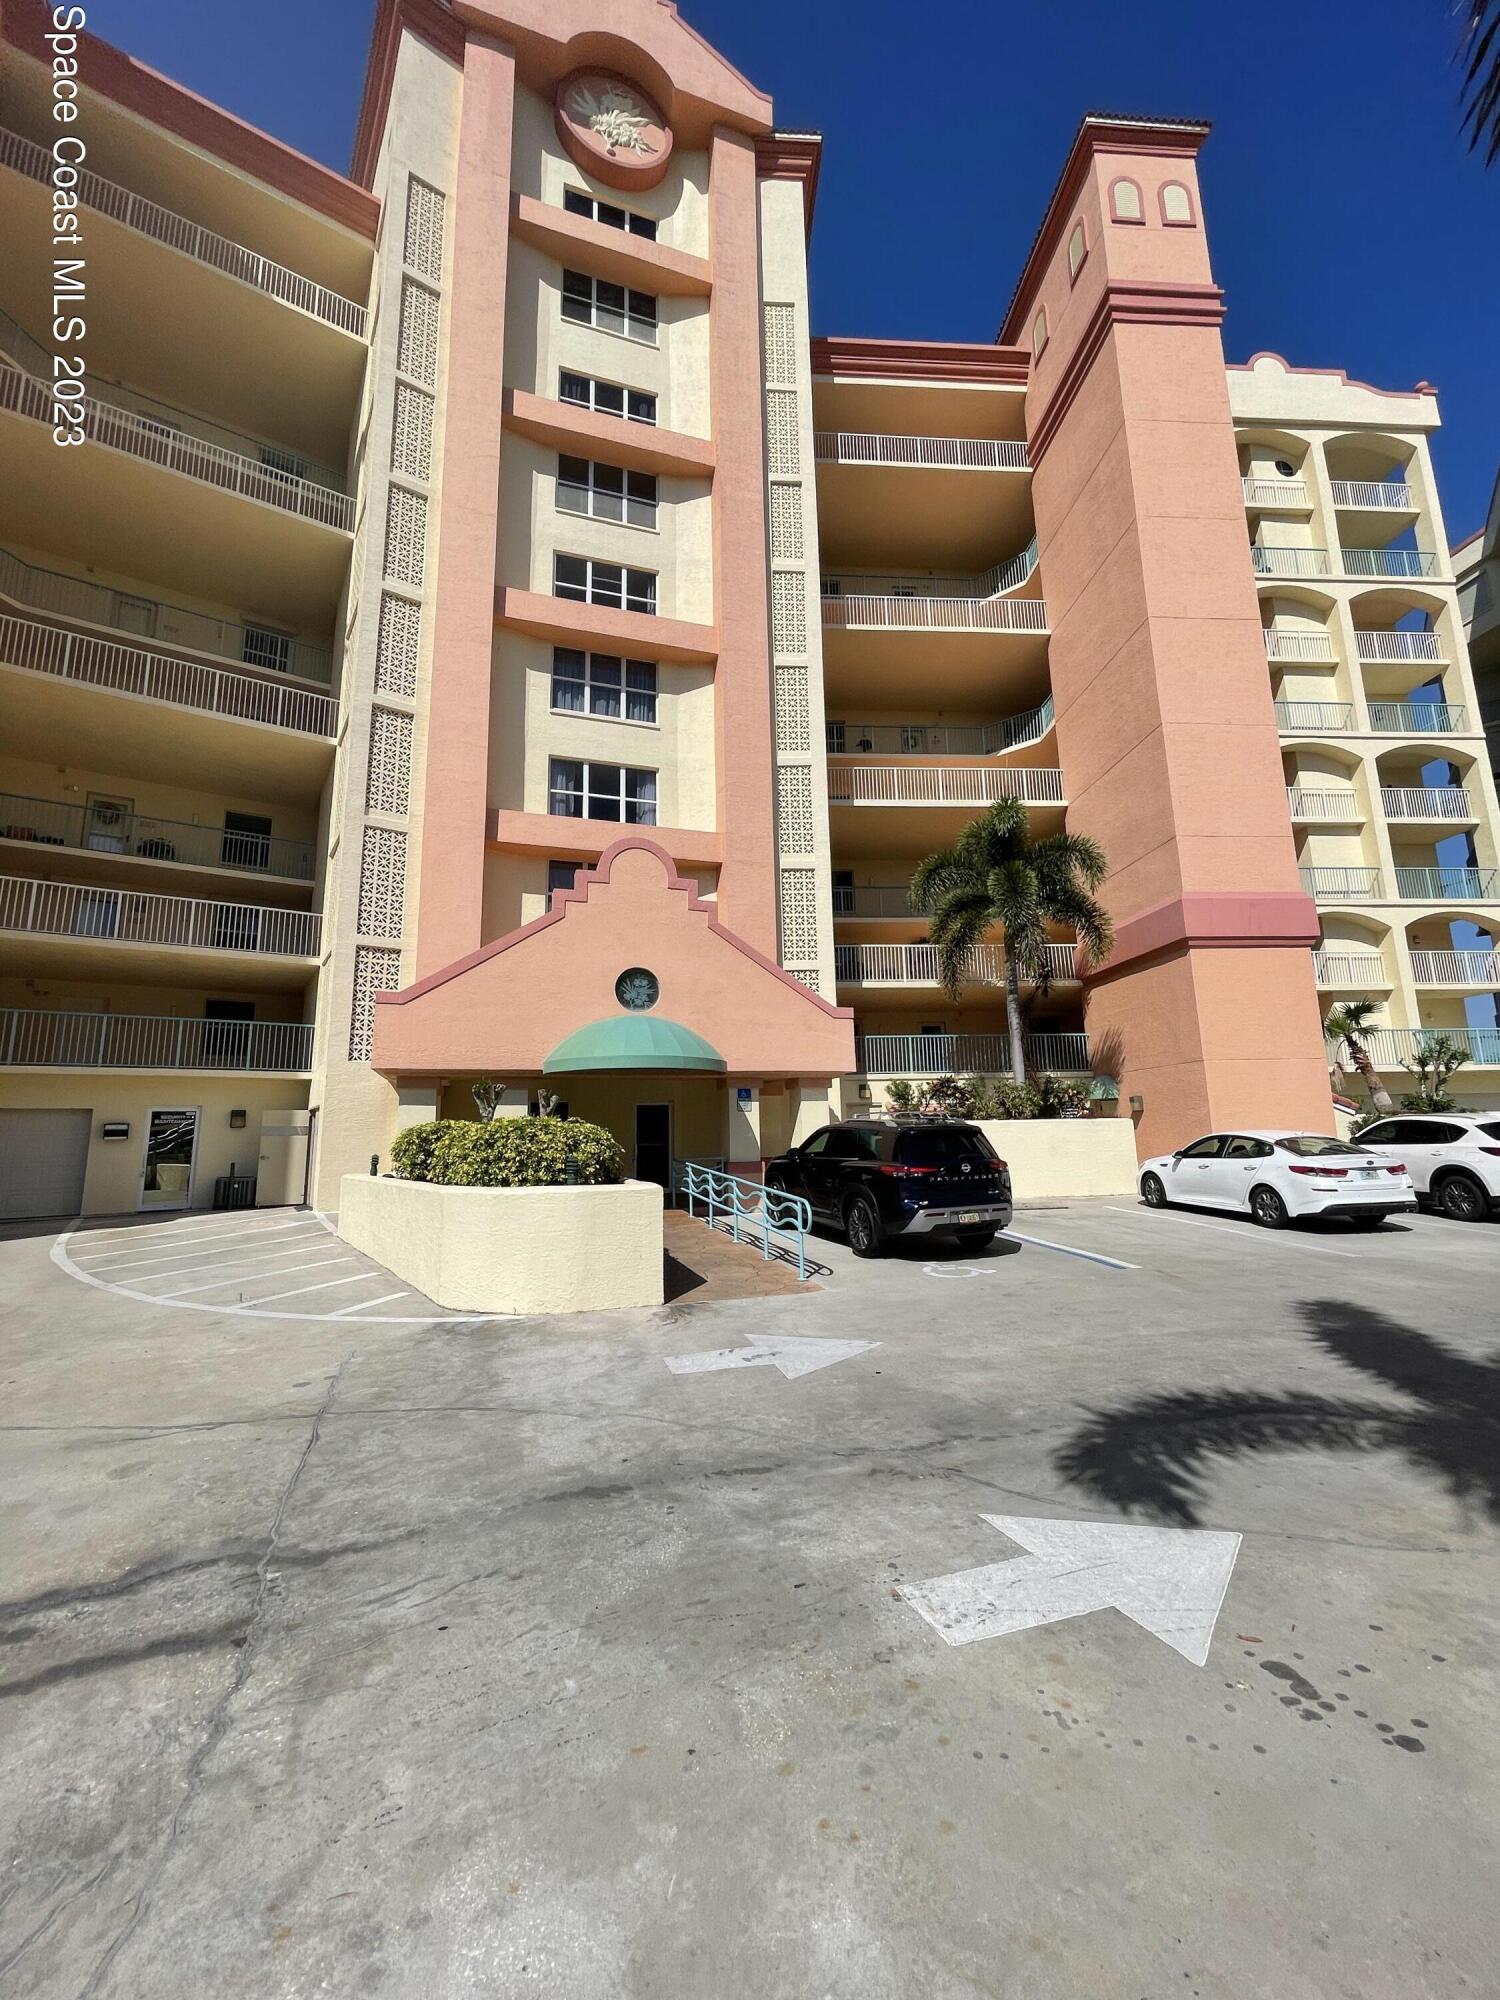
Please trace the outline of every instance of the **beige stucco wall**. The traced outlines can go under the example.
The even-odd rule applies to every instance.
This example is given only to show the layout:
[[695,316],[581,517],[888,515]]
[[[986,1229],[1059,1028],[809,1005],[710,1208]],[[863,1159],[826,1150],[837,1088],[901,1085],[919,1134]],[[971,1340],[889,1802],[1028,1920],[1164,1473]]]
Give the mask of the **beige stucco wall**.
[[[316,833],[317,815],[313,805],[264,801],[251,795],[227,793],[158,782],[151,779],[0,754],[0,791],[54,802],[64,807],[85,807],[91,793],[129,802],[135,814],[222,829],[226,811],[269,818],[272,838],[311,841]],[[6,872],[26,873],[23,856],[5,855]],[[7,822],[24,816],[8,810],[0,818]],[[163,883],[159,893],[173,893],[169,884]],[[184,776],[199,776],[196,771],[184,770]]]
[[619,1186],[496,1189],[446,1187],[348,1174],[339,1187],[338,1234],[438,1303],[455,1310],[501,1313],[544,1313],[661,1304],[663,1299],[662,1190],[651,1183],[628,1181]]
[[1045,1120],[984,1120],[980,1126],[996,1151],[1010,1166],[1014,1199],[1019,1202],[1060,1197],[1079,1198],[1130,1194],[1135,1190],[1137,1165],[1134,1127],[1127,1117]]

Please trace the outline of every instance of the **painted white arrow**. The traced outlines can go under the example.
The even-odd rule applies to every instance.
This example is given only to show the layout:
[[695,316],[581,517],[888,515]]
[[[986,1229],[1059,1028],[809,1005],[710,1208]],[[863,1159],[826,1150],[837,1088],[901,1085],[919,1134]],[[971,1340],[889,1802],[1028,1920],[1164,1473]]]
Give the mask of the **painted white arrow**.
[[690,1374],[759,1366],[774,1366],[789,1380],[848,1359],[878,1346],[879,1342],[768,1335],[750,1337],[750,1347],[714,1350],[666,1358],[666,1364],[673,1373]]
[[1238,1533],[983,1515],[982,1519],[1030,1552],[1027,1556],[939,1577],[902,1589],[901,1595],[951,1644],[960,1645],[1115,1607],[1196,1665],[1203,1666],[1240,1545]]

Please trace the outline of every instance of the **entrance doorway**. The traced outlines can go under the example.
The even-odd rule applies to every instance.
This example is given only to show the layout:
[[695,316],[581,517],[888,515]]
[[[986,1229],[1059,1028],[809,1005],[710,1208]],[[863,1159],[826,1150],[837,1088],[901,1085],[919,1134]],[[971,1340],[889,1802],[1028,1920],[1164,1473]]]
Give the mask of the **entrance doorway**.
[[190,1206],[198,1127],[198,1109],[171,1108],[150,1110],[139,1204],[141,1210],[181,1209]]
[[670,1194],[672,1151],[672,1108],[667,1103],[642,1103],[635,1106],[635,1141],[634,1178],[655,1182]]

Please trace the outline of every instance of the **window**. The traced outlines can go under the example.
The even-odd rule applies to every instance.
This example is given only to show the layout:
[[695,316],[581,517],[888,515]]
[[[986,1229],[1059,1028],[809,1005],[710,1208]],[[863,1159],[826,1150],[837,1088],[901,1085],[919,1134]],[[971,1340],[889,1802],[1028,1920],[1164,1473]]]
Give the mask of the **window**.
[[561,510],[650,529],[657,526],[658,483],[655,475],[602,464],[569,455],[559,455],[557,505]]
[[823,1157],[826,1153],[833,1135],[833,1128],[824,1128],[818,1132],[799,1149],[803,1155],[816,1158]]
[[242,648],[242,659],[244,663],[281,672],[289,671],[291,635],[266,628],[248,626],[243,629]]
[[1345,1156],[1357,1155],[1361,1149],[1336,1139],[1317,1134],[1305,1134],[1277,1140],[1276,1147],[1300,1158],[1313,1158],[1330,1155]]
[[587,653],[579,649],[556,647],[553,652],[551,703],[553,710],[651,724],[657,721],[657,664],[624,659],[614,655]]
[[626,609],[650,615],[656,612],[656,573],[576,556],[556,554],[554,558],[554,594],[564,599]]
[[1032,329],[1033,355],[1039,357],[1047,344],[1048,336],[1048,325],[1046,309],[1044,307],[1039,310],[1034,319]]
[[899,1164],[944,1166],[967,1162],[973,1165],[990,1166],[997,1158],[984,1134],[961,1125],[901,1131],[895,1141],[895,1159]]
[[575,271],[565,270],[563,274],[562,315],[566,319],[655,345],[657,336],[657,302],[654,296]]
[[1478,1130],[1488,1139],[1500,1140],[1500,1123],[1486,1122],[1479,1125]]
[[556,816],[618,821],[642,825],[656,825],[657,772],[585,761],[551,759],[549,767],[549,812]]
[[563,370],[560,377],[559,397],[564,402],[641,423],[653,425],[657,422],[657,398],[655,394],[592,378],[572,371]]
[[1237,1160],[1267,1158],[1272,1156],[1273,1150],[1271,1145],[1265,1141],[1244,1136],[1237,1136],[1230,1139],[1224,1151],[1224,1158]]
[[1187,1159],[1207,1159],[1220,1157],[1224,1142],[1223,1137],[1214,1135],[1200,1140],[1181,1150],[1179,1157]]
[[1162,185],[1159,198],[1162,221],[1169,226],[1192,226],[1194,222],[1194,212],[1192,199],[1189,189],[1181,182],[1169,181]]
[[1144,213],[1140,187],[1134,180],[1122,177],[1112,183],[1110,189],[1111,216],[1115,222],[1144,224]]
[[550,912],[553,906],[554,897],[559,891],[570,889],[574,886],[578,863],[571,861],[548,860],[547,869],[546,910]]
[[1084,222],[1080,218],[1075,224],[1070,234],[1068,242],[1068,261],[1070,277],[1075,280],[1088,252],[1087,236]]
[[564,190],[564,206],[567,211],[650,240],[656,240],[658,225],[656,219],[642,215],[613,204],[597,200],[584,192],[570,187]]

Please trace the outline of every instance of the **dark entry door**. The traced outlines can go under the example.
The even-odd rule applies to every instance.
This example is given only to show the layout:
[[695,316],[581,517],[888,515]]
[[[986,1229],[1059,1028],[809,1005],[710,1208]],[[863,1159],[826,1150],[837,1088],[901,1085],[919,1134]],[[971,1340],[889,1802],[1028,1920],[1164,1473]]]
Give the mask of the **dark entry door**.
[[658,1104],[637,1104],[635,1116],[635,1150],[634,1173],[636,1179],[655,1182],[669,1191],[671,1172],[671,1106]]

